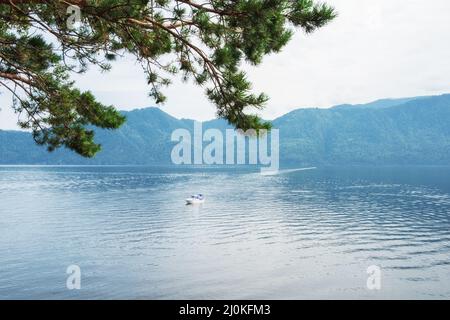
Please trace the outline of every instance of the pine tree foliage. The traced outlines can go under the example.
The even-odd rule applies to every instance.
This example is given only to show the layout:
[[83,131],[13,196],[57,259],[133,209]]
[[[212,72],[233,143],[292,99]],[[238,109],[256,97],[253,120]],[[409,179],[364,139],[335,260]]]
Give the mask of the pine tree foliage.
[[[98,102],[91,93],[80,91],[70,79],[70,73],[85,73],[89,65],[95,65],[104,70],[109,70],[111,61],[126,54],[132,54],[142,66],[149,85],[149,94],[160,104],[166,99],[162,92],[175,75],[204,87],[206,95],[217,106],[217,115],[242,130],[268,128],[270,124],[260,120],[251,110],[262,108],[267,100],[265,94],[254,94],[251,90],[251,84],[242,70],[242,62],[258,65],[265,55],[278,52],[287,44],[297,26],[309,33],[326,24],[335,17],[335,10],[328,5],[310,0],[117,0],[76,0],[54,1],[20,0],[0,0],[0,87],[2,91],[10,91],[13,96],[13,107],[20,116],[19,124],[24,128],[32,129],[36,142],[47,146],[49,150],[65,146],[86,157],[93,157],[101,146],[94,141],[92,126],[110,129],[118,128],[126,119],[112,106],[106,106]],[[67,23],[70,13],[67,8],[72,5],[81,9],[81,21],[74,27]]]

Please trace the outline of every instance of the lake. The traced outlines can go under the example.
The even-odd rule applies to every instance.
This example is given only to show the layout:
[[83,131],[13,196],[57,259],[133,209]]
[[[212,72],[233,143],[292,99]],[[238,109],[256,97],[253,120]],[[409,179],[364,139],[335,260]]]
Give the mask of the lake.
[[[357,167],[349,168],[329,167],[262,177],[257,170],[243,169],[167,167],[0,167],[0,299],[297,299],[408,299],[450,299],[450,167]],[[70,290],[66,288],[67,268],[75,264],[81,269],[81,290]],[[367,268],[375,265],[381,272],[378,291],[367,288]],[[195,206],[185,206],[184,199],[194,193],[205,193],[206,203]]]

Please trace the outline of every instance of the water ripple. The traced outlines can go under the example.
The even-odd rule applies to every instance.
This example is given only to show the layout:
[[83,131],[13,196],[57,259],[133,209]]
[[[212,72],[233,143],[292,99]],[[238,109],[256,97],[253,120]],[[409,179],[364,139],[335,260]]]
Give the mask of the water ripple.
[[[155,167],[1,167],[0,172],[0,298],[112,298],[331,298],[367,298],[374,297],[366,288],[366,268],[378,264],[386,275],[384,282],[387,289],[375,297],[387,298],[450,298],[450,291],[444,284],[450,282],[450,170],[444,168],[420,169],[320,169],[308,172],[296,172],[281,176],[262,176],[251,171],[159,168]],[[83,273],[83,289],[76,293],[65,289],[66,269],[69,264],[79,264]],[[191,193],[205,193],[208,200],[201,206],[184,206],[183,199]],[[447,176],[448,185],[429,177]]]

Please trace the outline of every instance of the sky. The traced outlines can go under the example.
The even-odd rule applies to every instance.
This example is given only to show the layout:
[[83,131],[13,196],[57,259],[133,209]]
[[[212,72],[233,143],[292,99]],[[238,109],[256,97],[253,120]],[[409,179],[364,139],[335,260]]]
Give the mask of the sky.
[[[267,119],[273,119],[300,107],[315,107],[324,108],[343,103],[364,103],[383,98],[393,98],[450,93],[450,20],[448,16],[450,9],[450,0],[325,0],[335,7],[339,15],[332,23],[309,35],[299,30],[281,53],[267,56],[259,66],[244,66],[255,92],[265,92],[271,98],[260,115]],[[121,110],[129,110],[156,105],[148,95],[149,89],[141,68],[129,57],[114,62],[111,72],[103,73],[93,68],[87,73],[73,78],[80,89],[92,91],[101,102],[112,105]],[[161,109],[178,118],[187,118],[199,120],[208,120],[215,117],[215,106],[204,97],[203,89],[192,84],[176,81],[164,91],[168,99]],[[17,116],[12,112],[10,96],[0,88],[0,129],[17,129]]]

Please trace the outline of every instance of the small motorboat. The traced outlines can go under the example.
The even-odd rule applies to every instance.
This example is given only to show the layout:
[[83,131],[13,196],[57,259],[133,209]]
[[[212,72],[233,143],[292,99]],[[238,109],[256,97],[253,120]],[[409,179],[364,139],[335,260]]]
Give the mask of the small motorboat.
[[193,195],[189,198],[186,199],[186,204],[190,205],[193,204],[200,204],[205,202],[205,199],[203,195],[201,194],[196,194],[198,195]]

